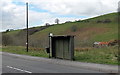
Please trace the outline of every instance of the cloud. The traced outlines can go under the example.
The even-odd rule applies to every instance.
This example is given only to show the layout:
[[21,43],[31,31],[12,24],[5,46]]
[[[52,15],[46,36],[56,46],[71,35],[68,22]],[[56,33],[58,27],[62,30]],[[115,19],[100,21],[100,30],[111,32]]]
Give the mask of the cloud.
[[[26,4],[24,3],[29,2],[29,5],[33,5],[30,7],[33,8],[29,10],[29,27],[36,26],[45,25],[43,24],[48,23],[53,24],[55,19],[58,18],[59,18],[61,23],[65,22],[66,21],[73,21],[77,19],[82,19],[82,16],[91,17],[96,16],[113,12],[117,11],[118,7],[118,1],[120,0],[7,0],[9,1],[2,0],[0,3],[0,5],[2,12],[0,12],[0,17],[3,17],[0,20],[0,24],[2,24],[2,30],[11,29],[16,29],[25,28],[26,26],[26,15],[25,11],[26,11],[25,5],[21,5],[20,6],[19,2],[23,2],[23,4]],[[35,8],[36,8],[40,10],[45,10],[44,12],[32,10]],[[72,15],[71,17],[67,17],[66,15]],[[16,4],[12,2],[16,2],[18,4]],[[80,17],[75,17],[78,16]]]
[[1,3],[2,7],[2,20],[1,19],[0,21],[2,21],[2,26],[2,30],[7,29],[15,29],[21,27],[25,26],[24,25],[24,21],[25,23],[24,19],[25,13],[24,14],[25,8],[22,6],[18,6],[12,3],[12,0],[11,0],[7,2],[6,1],[2,1]]
[[[47,10],[53,13],[62,14],[68,14],[72,15],[70,14],[79,15],[90,16],[104,14],[104,13],[108,13],[112,12],[117,11],[118,5],[119,0],[31,0],[31,1],[29,0],[29,4],[30,3],[37,6],[38,8]],[[25,2],[25,0],[22,1]]]
[[[2,24],[2,29],[0,30],[13,29],[18,29],[25,28],[26,26],[26,14],[25,10],[26,12],[25,8],[26,10],[25,6],[21,6],[13,4],[12,1],[12,0],[8,2],[4,1],[2,1],[2,20],[0,20],[0,21]],[[38,12],[31,10],[29,10],[29,27],[44,25],[46,23],[54,24],[54,21],[57,17],[49,13],[45,12]],[[76,18],[59,18],[61,23],[65,22],[67,20],[72,20]]]

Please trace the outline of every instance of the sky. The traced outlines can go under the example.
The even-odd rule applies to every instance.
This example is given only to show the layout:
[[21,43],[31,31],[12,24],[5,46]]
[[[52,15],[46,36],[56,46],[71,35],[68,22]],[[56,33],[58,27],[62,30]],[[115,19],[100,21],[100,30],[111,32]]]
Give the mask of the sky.
[[29,6],[29,27],[31,27],[42,26],[46,24],[44,23],[55,24],[55,20],[57,17],[60,21],[60,23],[63,23],[67,21],[72,21],[84,19],[93,17],[101,15],[110,13],[117,12],[118,6],[118,4],[119,0],[0,0],[0,10],[3,12],[0,12],[0,31],[4,31],[8,29],[21,29],[26,28],[26,2],[28,2]]

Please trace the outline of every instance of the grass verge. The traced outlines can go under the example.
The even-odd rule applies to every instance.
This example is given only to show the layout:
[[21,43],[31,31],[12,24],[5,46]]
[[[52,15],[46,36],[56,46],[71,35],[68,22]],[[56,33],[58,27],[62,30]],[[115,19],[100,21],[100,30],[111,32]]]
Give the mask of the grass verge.
[[118,51],[117,47],[107,47],[103,48],[94,48],[90,50],[84,51],[75,51],[75,57],[76,61],[85,62],[89,62],[103,64],[107,64],[118,65],[119,64],[120,66],[120,62],[118,62],[119,54],[118,56]]
[[6,46],[2,47],[2,51],[5,52],[13,53],[18,54],[28,55],[33,56],[44,57],[48,57],[48,54],[44,51],[46,50],[40,49],[36,50],[38,49],[29,48],[29,52],[26,52],[26,47],[20,46],[7,46],[5,47]]
[[[116,47],[107,47],[103,48],[92,48],[85,50],[75,50],[75,61],[86,62],[95,63],[104,64],[108,64],[117,65],[119,64],[120,66],[120,62],[118,62],[119,55],[118,54],[118,48]],[[48,58],[48,55],[44,49],[38,48],[29,48],[29,52],[26,52],[26,47],[20,46],[4,46],[3,48],[2,46],[2,50],[0,47],[0,51],[12,53],[19,54],[28,55],[33,56],[44,57]]]

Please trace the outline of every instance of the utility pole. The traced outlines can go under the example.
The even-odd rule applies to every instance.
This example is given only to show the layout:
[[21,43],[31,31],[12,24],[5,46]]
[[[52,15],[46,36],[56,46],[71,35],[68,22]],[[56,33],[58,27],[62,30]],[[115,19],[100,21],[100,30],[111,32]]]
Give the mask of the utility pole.
[[26,45],[26,49],[28,53],[28,3],[26,3],[26,20],[27,32],[27,36]]

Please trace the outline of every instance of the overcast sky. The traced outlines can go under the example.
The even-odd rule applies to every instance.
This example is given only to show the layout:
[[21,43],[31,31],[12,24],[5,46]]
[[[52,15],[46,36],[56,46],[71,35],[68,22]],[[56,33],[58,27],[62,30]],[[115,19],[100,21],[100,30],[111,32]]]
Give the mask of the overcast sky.
[[2,24],[2,29],[0,29],[0,31],[3,31],[7,29],[18,29],[25,28],[26,26],[25,15],[26,15],[25,11],[26,11],[25,3],[28,2],[29,4],[29,27],[31,27],[45,25],[45,23],[55,24],[54,23],[54,22],[57,17],[60,21],[60,23],[62,23],[66,21],[71,21],[93,17],[100,15],[106,14],[108,13],[117,12],[118,6],[118,4],[119,0],[1,0],[0,3],[0,5],[2,12],[0,12],[0,27]]

